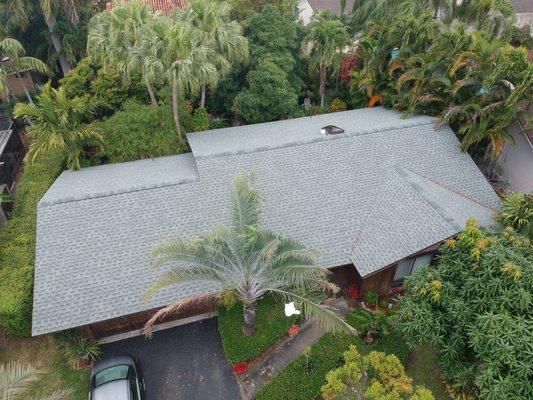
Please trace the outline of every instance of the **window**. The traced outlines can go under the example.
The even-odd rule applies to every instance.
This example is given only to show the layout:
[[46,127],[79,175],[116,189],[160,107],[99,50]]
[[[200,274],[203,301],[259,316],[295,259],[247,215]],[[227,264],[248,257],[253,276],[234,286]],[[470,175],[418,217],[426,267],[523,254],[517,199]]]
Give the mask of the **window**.
[[128,373],[130,368],[128,365],[119,365],[107,368],[96,374],[95,379],[95,388],[109,382],[116,380],[126,379],[128,377]]
[[399,281],[421,269],[422,267],[430,265],[432,260],[434,256],[434,253],[430,253],[410,258],[402,261],[398,263],[396,271],[394,278],[394,281]]

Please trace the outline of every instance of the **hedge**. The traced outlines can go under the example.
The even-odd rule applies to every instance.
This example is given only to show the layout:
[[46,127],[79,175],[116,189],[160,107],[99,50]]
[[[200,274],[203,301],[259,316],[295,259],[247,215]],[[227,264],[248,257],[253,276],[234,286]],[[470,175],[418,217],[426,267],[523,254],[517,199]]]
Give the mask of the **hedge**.
[[34,263],[35,253],[36,209],[37,203],[62,170],[64,158],[61,153],[56,151],[42,154],[35,162],[26,165],[16,192],[12,216],[0,233],[0,325],[9,336],[28,336],[31,332],[31,319]]
[[280,300],[269,297],[258,300],[256,327],[256,333],[245,337],[242,333],[242,328],[244,323],[242,303],[239,303],[230,309],[221,308],[219,312],[218,321],[218,326],[227,361],[231,364],[252,360],[259,356],[262,352],[273,345],[287,334],[287,330],[294,324],[299,322],[301,318],[297,316],[287,318],[284,313],[284,305]]

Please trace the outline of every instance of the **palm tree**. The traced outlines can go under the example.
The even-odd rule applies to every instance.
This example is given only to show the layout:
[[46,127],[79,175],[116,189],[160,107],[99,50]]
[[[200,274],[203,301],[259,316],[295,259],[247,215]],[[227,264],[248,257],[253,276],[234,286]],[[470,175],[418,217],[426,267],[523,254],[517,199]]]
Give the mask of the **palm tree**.
[[166,19],[161,19],[154,22],[151,30],[142,38],[144,46],[149,49],[149,55],[144,62],[144,66],[149,70],[165,76],[171,88],[172,94],[172,106],[175,126],[179,142],[183,144],[183,136],[181,130],[179,118],[179,99],[184,95],[197,93],[202,82],[217,82],[217,71],[215,65],[210,61],[214,58],[212,49],[205,45],[204,35],[194,26],[183,21],[170,21]]
[[[326,290],[338,291],[337,286],[327,281],[328,270],[316,265],[316,255],[297,240],[260,228],[261,200],[259,195],[252,187],[252,177],[238,173],[231,196],[231,226],[217,226],[208,236],[188,241],[180,237],[171,238],[153,248],[152,266],[172,265],[172,268],[148,290],[146,300],[161,289],[176,284],[187,282],[214,284],[219,287],[219,295],[231,293],[244,305],[244,334],[251,334],[255,331],[256,319],[256,302],[266,295],[273,295],[289,301],[294,301],[302,307],[304,314],[313,319],[323,328],[335,332],[343,331],[354,333],[353,329],[335,314],[311,299],[308,293]],[[167,314],[168,309],[162,309],[156,316]],[[190,297],[183,302],[193,301]]]
[[12,38],[5,38],[0,43],[0,92],[5,93],[8,88],[7,82],[9,73],[15,73],[24,91],[29,103],[33,105],[33,100],[24,80],[19,72],[26,69],[48,75],[51,75],[51,70],[45,63],[38,59],[33,57],[25,56],[25,50],[20,42]]
[[87,44],[88,52],[93,59],[97,59],[104,66],[111,65],[116,66],[118,70],[122,71],[127,79],[131,79],[134,73],[140,73],[149,94],[152,105],[157,106],[157,100],[155,96],[152,84],[155,80],[156,74],[143,63],[149,54],[149,47],[141,45],[141,38],[151,27],[152,21],[161,17],[160,13],[153,14],[150,7],[142,4],[138,1],[133,1],[119,6],[114,7],[111,11],[98,14],[90,20]]
[[44,87],[42,92],[38,95],[36,105],[16,104],[13,115],[18,118],[28,118],[32,123],[28,128],[31,144],[28,156],[32,161],[43,152],[55,149],[66,150],[66,162],[69,169],[79,169],[84,152],[88,147],[99,146],[103,143],[103,137],[101,131],[92,123],[88,123],[92,116],[92,110],[85,99],[77,97],[69,99],[63,87],[52,89],[49,82]]
[[[179,20],[189,22],[199,29],[205,36],[205,45],[209,47],[212,51],[213,57],[211,61],[222,75],[226,74],[234,64],[245,62],[248,58],[248,41],[242,34],[242,27],[235,21],[230,20],[231,7],[227,1],[220,2],[212,0],[193,0],[190,4],[190,8],[177,9],[175,15]],[[212,77],[209,73],[208,75],[200,78],[201,90],[200,108],[205,106],[206,86],[216,84],[216,82],[211,82]]]
[[310,70],[315,73],[319,74],[320,78],[319,93],[320,97],[321,107],[324,107],[325,93],[327,77],[327,69],[333,65],[341,53],[343,47],[349,43],[350,39],[345,25],[338,20],[317,18],[308,25],[308,32],[302,43],[302,49],[305,55],[310,58]]
[[527,194],[516,192],[509,192],[503,200],[503,208],[499,215],[499,219],[505,226],[509,226],[530,239],[533,240],[533,193]]
[[[45,371],[45,370],[36,368],[29,364],[25,364],[12,362],[5,364],[0,364],[0,400],[22,400],[23,398],[27,399],[27,397],[22,397],[30,385],[40,380]],[[42,397],[40,400],[67,400],[72,392],[71,390],[60,390],[49,396]]]

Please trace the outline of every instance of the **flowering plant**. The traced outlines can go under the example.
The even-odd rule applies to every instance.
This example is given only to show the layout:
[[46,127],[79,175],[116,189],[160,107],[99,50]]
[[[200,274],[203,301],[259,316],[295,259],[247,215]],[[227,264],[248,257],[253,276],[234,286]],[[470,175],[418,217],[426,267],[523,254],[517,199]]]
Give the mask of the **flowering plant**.
[[351,283],[348,287],[349,292],[351,296],[355,301],[359,301],[360,297],[359,289],[358,288],[356,283]]
[[245,362],[240,362],[242,363],[235,364],[233,368],[233,371],[238,374],[245,374],[248,368],[248,364]]

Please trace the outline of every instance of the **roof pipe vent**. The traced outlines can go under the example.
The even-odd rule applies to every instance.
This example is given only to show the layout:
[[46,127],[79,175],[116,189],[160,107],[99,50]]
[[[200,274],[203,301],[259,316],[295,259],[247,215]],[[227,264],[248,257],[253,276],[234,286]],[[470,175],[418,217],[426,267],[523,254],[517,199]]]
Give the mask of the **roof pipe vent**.
[[323,127],[320,129],[321,134],[328,135],[334,135],[338,134],[345,133],[345,130],[339,127],[332,125],[328,125]]

